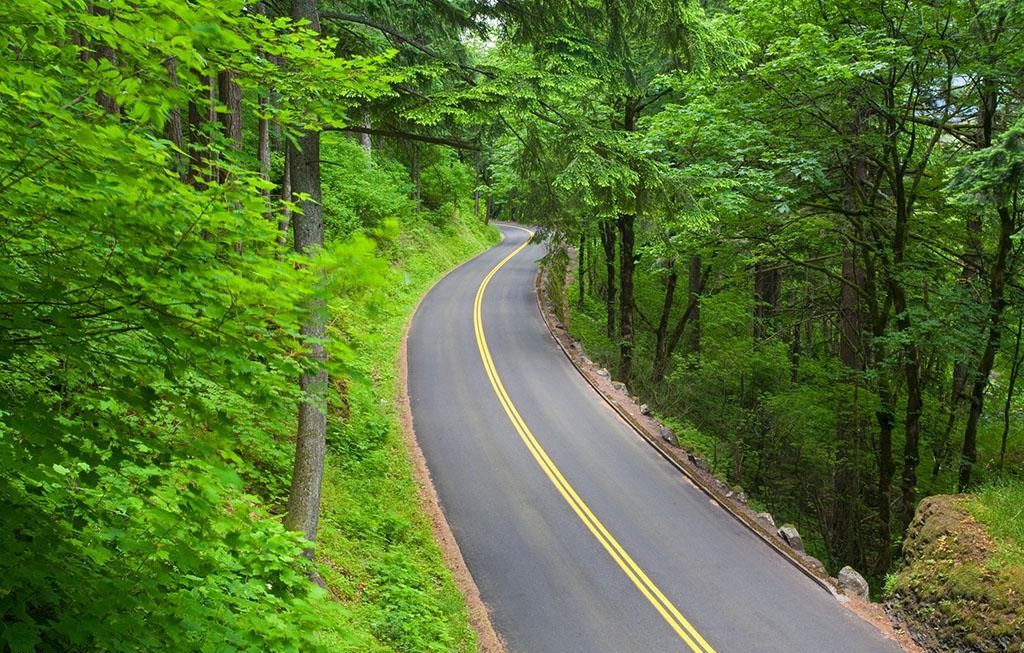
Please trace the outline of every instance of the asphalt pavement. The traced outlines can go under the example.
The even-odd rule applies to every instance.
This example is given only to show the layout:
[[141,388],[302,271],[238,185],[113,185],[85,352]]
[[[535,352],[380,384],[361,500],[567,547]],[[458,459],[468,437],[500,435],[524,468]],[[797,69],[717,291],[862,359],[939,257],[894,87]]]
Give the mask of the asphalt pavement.
[[596,394],[557,347],[540,317],[533,285],[543,244],[525,244],[529,233],[518,227],[502,226],[504,241],[446,276],[423,300],[413,320],[408,340],[409,390],[416,436],[425,456],[443,510],[497,630],[513,653],[648,653],[695,651],[701,653],[894,653],[902,650],[796,569],[695,487],[643,440]]

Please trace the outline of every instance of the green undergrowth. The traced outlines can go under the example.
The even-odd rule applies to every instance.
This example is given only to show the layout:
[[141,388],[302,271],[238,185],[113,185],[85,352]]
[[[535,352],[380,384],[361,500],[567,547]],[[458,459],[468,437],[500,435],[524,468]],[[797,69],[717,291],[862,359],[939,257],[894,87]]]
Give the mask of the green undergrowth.
[[395,403],[397,357],[406,322],[422,295],[443,274],[498,240],[495,229],[483,226],[467,206],[456,206],[446,225],[438,228],[431,215],[405,219],[398,237],[382,246],[390,265],[387,280],[370,300],[346,307],[346,323],[340,326],[353,350],[350,381],[328,437],[329,452],[324,480],[318,551],[324,577],[335,597],[350,611],[351,619],[344,627],[356,635],[343,642],[339,634],[339,650],[364,652],[475,651],[475,635],[469,624],[466,605],[432,537],[430,523],[421,510]]
[[984,526],[996,544],[996,553],[992,561],[999,565],[1011,565],[1024,568],[1024,481],[1006,481],[988,486],[971,495],[966,502],[966,507],[973,517]]

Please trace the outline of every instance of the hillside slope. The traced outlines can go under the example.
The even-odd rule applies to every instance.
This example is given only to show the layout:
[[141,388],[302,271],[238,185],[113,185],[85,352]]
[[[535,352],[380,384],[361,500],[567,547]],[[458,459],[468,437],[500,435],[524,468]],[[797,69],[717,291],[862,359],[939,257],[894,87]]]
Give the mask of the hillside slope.
[[932,651],[986,653],[1024,650],[1024,540],[1021,535],[1024,524],[1020,510],[1024,502],[1024,486],[1004,485],[970,495],[945,495],[929,497],[920,503],[904,544],[905,565],[889,579],[887,604],[891,612],[905,623],[918,641]]

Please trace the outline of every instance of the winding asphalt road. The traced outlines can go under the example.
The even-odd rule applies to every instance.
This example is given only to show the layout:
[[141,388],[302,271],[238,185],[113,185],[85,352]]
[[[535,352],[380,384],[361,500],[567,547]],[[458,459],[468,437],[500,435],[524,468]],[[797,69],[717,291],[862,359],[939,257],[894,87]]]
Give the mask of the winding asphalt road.
[[409,388],[415,430],[446,516],[497,630],[513,653],[650,653],[690,651],[701,653],[894,653],[901,649],[844,607],[706,497],[626,425],[591,388],[559,350],[540,318],[534,290],[536,263],[544,251],[520,228],[502,225],[503,242],[449,274],[426,296],[413,320],[408,342]]

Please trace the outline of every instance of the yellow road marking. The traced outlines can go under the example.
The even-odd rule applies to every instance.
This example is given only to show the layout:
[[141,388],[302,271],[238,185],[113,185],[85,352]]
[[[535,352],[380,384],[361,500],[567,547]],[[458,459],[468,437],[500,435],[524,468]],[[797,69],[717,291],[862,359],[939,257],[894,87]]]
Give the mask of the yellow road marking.
[[532,241],[534,233],[524,229],[531,236],[489,271],[477,290],[473,310],[474,328],[479,351],[490,382],[502,406],[522,440],[549,479],[572,509],[627,576],[662,616],[687,646],[695,653],[715,653],[714,649],[710,646],[633,560],[597,518],[564,477],[535,438],[509,397],[496,370],[484,333],[482,315],[482,308],[484,293],[490,281],[501,268]]

